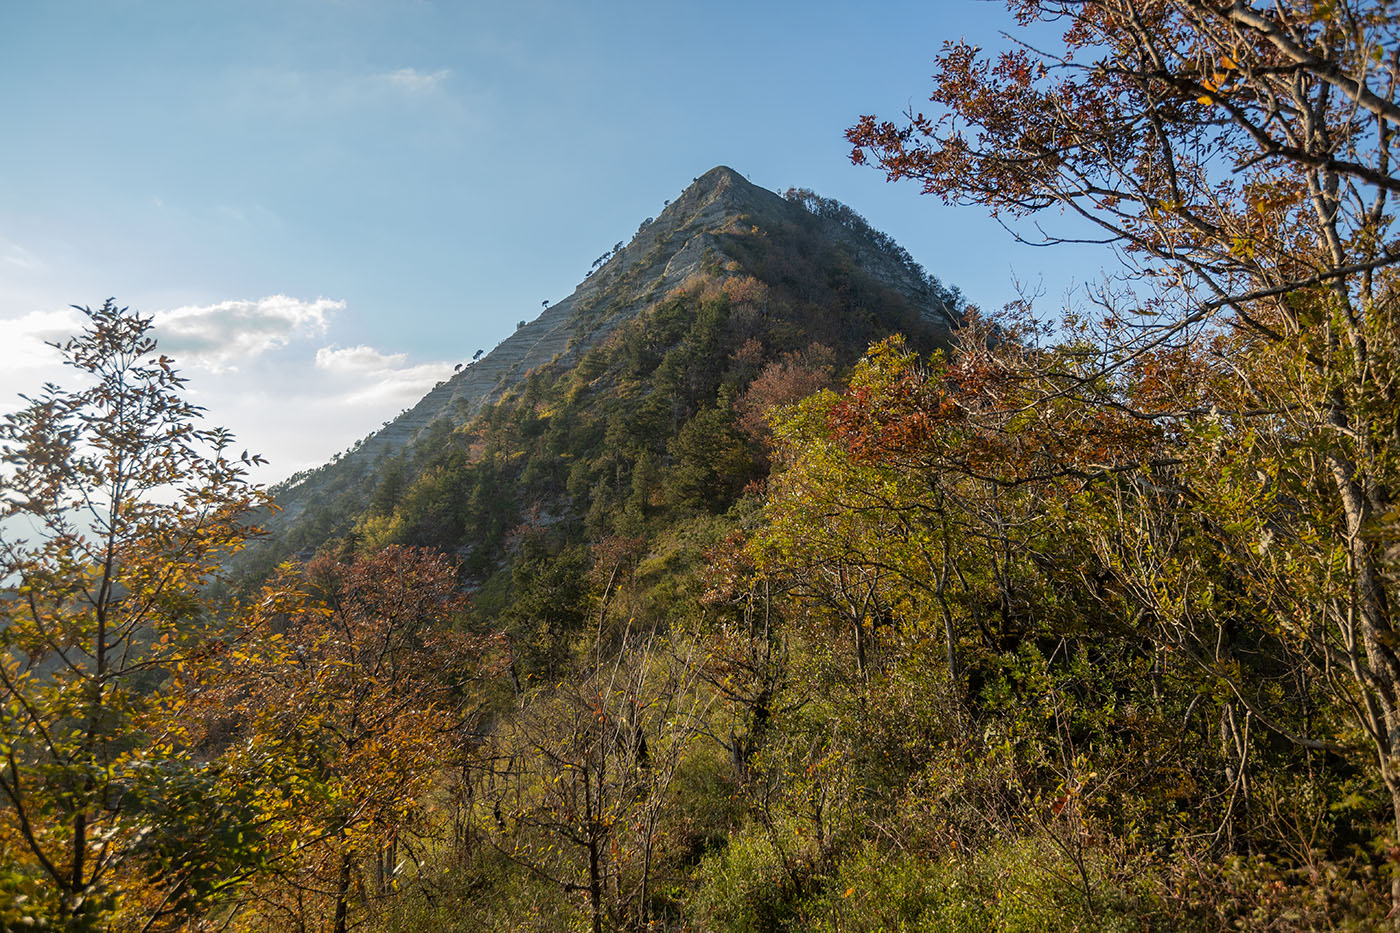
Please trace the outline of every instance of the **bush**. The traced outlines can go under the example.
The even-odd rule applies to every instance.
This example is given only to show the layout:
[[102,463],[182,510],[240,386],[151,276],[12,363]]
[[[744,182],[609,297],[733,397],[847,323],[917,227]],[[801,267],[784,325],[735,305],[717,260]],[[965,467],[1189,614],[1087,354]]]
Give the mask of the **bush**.
[[904,930],[937,933],[981,933],[992,930],[1013,933],[1046,933],[1081,930],[1140,930],[1142,917],[1156,914],[1154,907],[1122,888],[1114,870],[1121,867],[1107,852],[1094,853],[1088,864],[1092,903],[1084,895],[1076,866],[1046,838],[1032,837],[1001,843],[972,854],[954,849],[936,860],[908,852],[890,854],[888,846],[871,839],[836,866],[826,886],[803,906],[806,929],[847,933]]
[[[704,858],[697,872],[698,888],[686,912],[701,930],[722,930],[728,933],[763,933],[784,928],[797,918],[803,871],[795,861],[804,844],[791,825],[776,823],[773,834],[753,822],[730,836],[726,847]],[[783,854],[775,843],[775,836],[782,842]]]

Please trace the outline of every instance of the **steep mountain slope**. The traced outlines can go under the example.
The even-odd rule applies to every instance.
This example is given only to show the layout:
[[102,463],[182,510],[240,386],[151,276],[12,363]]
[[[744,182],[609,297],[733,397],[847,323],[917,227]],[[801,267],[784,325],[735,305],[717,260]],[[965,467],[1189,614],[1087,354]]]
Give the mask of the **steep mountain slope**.
[[[846,207],[801,190],[782,197],[749,183],[730,168],[717,167],[699,178],[655,218],[644,221],[630,243],[611,250],[570,296],[545,310],[486,355],[434,389],[416,405],[337,460],[274,490],[282,511],[267,521],[271,537],[252,549],[244,567],[254,570],[343,534],[370,508],[383,509],[397,485],[415,481],[452,431],[529,389],[531,377],[553,383],[588,359],[601,373],[615,368],[617,348],[630,346],[633,359],[607,379],[615,402],[619,384],[642,378],[651,393],[664,354],[679,342],[707,303],[722,302],[721,318],[736,308],[744,323],[717,323],[708,352],[745,355],[740,371],[714,381],[726,385],[731,406],[765,365],[816,344],[831,352],[829,366],[849,364],[870,339],[897,329],[921,344],[943,343],[957,322],[957,293],[943,288],[895,244]],[[677,431],[707,400],[696,399],[673,414],[669,428]],[[674,459],[672,451],[657,449],[660,461]],[[539,507],[541,501],[521,502],[520,507]]]

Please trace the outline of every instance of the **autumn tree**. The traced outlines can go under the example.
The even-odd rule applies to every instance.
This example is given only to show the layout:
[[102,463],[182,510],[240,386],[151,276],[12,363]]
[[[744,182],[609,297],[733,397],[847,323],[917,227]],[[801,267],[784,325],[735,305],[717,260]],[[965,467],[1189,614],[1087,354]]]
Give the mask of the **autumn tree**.
[[262,643],[200,699],[211,734],[235,737],[229,757],[279,762],[282,797],[264,802],[273,852],[262,882],[248,889],[233,916],[246,927],[325,925],[340,933],[356,922],[353,912],[394,891],[404,864],[417,862],[444,821],[431,803],[471,749],[479,685],[493,672],[494,638],[459,635],[452,624],[464,605],[454,561],[426,550],[392,547],[359,555],[345,563],[322,557],[305,566],[286,565],[264,589],[252,621]]
[[594,933],[609,929],[651,929],[656,920],[657,869],[668,846],[665,827],[675,822],[676,799],[671,784],[705,722],[709,699],[699,688],[700,661],[697,645],[677,646],[655,632],[639,637],[628,629],[612,659],[601,659],[592,673],[534,691],[499,729],[497,766],[480,796],[484,835],[506,858],[580,902]]
[[766,741],[781,708],[788,677],[787,667],[789,646],[784,627],[775,606],[783,594],[774,592],[771,579],[759,573],[746,549],[747,535],[737,530],[705,553],[709,564],[706,576],[707,587],[700,599],[714,621],[707,635],[707,654],[702,676],[715,692],[720,713],[710,727],[710,738],[720,744],[730,756],[736,784],[749,779],[751,760]]
[[228,647],[226,624],[204,593],[220,562],[253,532],[249,511],[266,500],[246,472],[259,458],[233,452],[233,436],[221,429],[200,427],[201,409],[183,398],[184,380],[156,349],[151,320],[109,301],[96,310],[84,308],[85,330],[55,347],[75,373],[76,389],[46,385],[0,425],[0,582],[0,900],[7,902],[0,924],[49,923],[69,929],[150,928],[199,908],[239,881],[253,837],[226,831],[239,817],[238,790],[192,753],[165,685],[170,671],[197,656]]
[[740,430],[757,444],[765,446],[771,439],[767,419],[774,408],[791,404],[831,384],[834,367],[834,354],[829,348],[815,343],[804,352],[787,354],[781,359],[768,363],[749,384],[735,404]]
[[[1392,201],[1400,185],[1394,162],[1400,111],[1400,27],[1389,4],[1375,2],[1214,3],[1203,0],[1009,0],[1018,22],[1063,29],[1058,45],[1013,48],[990,59],[969,43],[946,43],[937,61],[932,115],[912,112],[897,123],[864,116],[848,133],[856,162],[875,162],[893,179],[914,179],[949,203],[980,205],[1045,242],[1096,239],[1117,249],[1124,262],[1115,282],[1097,292],[1094,320],[1080,330],[1077,351],[1038,368],[1041,396],[1025,400],[1026,416],[1055,400],[1074,399],[1111,420],[1125,416],[1159,433],[1155,454],[1081,462],[1088,483],[1106,491],[1098,546],[1104,593],[1127,600],[1142,632],[1229,691],[1221,732],[1239,753],[1232,781],[1246,794],[1241,775],[1262,729],[1299,747],[1335,752],[1361,735],[1400,829],[1400,685],[1394,572],[1398,368],[1396,262],[1400,255]],[[1274,676],[1300,698],[1320,688],[1357,731],[1321,738],[1289,727],[1261,705],[1229,643],[1258,637],[1277,638]],[[1080,224],[1046,235],[1039,219],[1056,211]],[[1394,878],[1391,899],[1400,905],[1400,877]]]

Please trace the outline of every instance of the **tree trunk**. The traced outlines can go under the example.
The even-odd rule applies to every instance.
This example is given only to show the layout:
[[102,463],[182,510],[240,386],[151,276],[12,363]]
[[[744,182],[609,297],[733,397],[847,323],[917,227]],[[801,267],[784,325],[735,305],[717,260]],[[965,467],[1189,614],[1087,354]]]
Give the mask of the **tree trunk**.
[[589,870],[589,887],[591,926],[593,933],[602,933],[602,892],[601,862],[598,843],[596,835],[590,834],[588,846]]
[[[1374,742],[1381,776],[1391,794],[1394,820],[1393,851],[1400,851],[1400,778],[1395,772],[1393,757],[1400,743],[1400,663],[1393,649],[1396,641],[1382,579],[1372,544],[1366,536],[1373,518],[1372,500],[1390,498],[1376,490],[1368,497],[1358,468],[1341,451],[1333,451],[1328,459],[1345,517],[1348,551],[1352,566],[1355,608],[1365,652],[1365,668],[1353,671],[1365,696],[1374,697],[1374,703],[1368,700]],[[1391,917],[1400,916],[1400,874],[1391,881]],[[1345,426],[1347,420],[1335,403],[1328,419],[1332,425]]]
[[348,901],[351,877],[351,859],[349,853],[343,853],[341,859],[341,865],[337,888],[333,933],[347,933],[348,927]]
[[589,878],[589,895],[592,933],[602,933],[602,913],[603,885],[600,846],[599,818],[600,800],[595,800],[594,791],[586,770],[584,775],[585,809]]

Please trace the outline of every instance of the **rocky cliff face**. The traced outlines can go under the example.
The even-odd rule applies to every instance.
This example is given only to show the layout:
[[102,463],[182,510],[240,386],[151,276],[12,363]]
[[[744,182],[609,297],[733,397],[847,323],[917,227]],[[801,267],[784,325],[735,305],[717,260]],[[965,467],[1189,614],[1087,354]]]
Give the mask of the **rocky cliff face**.
[[866,275],[906,297],[934,331],[948,332],[956,324],[956,314],[905,254],[860,224],[852,225],[752,184],[729,167],[718,166],[699,178],[653,220],[644,223],[630,242],[616,251],[568,296],[516,331],[484,357],[468,365],[347,455],[273,491],[282,510],[267,521],[273,532],[295,521],[310,502],[344,497],[347,507],[370,493],[356,484],[372,475],[375,464],[410,447],[437,422],[464,423],[521,382],[534,369],[556,362],[568,366],[650,305],[709,265],[717,267],[734,258],[726,253],[726,238],[743,231],[805,230],[807,234],[839,247]]

